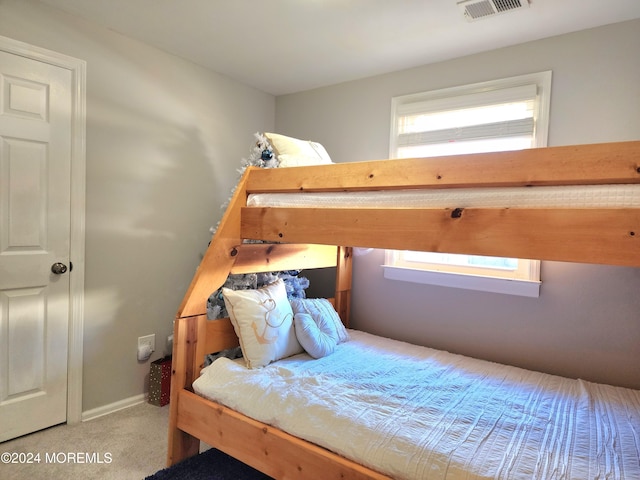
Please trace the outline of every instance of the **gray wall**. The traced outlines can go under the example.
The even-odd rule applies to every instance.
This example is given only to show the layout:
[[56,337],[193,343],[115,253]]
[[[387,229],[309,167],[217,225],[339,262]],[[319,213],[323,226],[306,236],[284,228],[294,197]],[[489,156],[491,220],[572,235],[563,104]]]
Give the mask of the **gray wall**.
[[[383,252],[375,251],[355,258],[352,321],[355,328],[465,354],[562,375],[640,388],[640,269],[543,262],[541,297],[533,299],[384,280],[382,272]],[[640,21],[632,21],[497,50],[413,69],[276,98],[276,128],[278,132],[322,142],[336,162],[388,158],[391,96],[406,94],[547,70],[553,70],[549,146],[640,139]]]
[[[248,155],[255,131],[278,131],[323,142],[337,162],[387,157],[391,96],[550,69],[554,72],[549,145],[637,139],[640,128],[640,61],[635,51],[640,43],[640,22],[631,22],[275,99],[218,74],[30,0],[0,0],[0,35],[87,60],[87,198],[86,277],[83,410],[91,410],[143,393],[149,365],[136,362],[136,337],[156,332],[159,349],[152,359],[161,357],[164,338],[170,333],[172,319],[210,238],[208,228],[220,219],[220,208],[236,181],[240,158]],[[640,373],[636,367],[640,354],[640,270],[543,262],[542,297],[534,300],[386,281],[381,277],[382,252],[356,258],[353,306],[355,327],[446,349],[553,372],[640,387]]]
[[247,156],[254,141],[253,132],[274,130],[275,98],[188,62],[30,0],[0,0],[0,35],[87,60],[86,294],[85,303],[83,412],[142,394],[148,381],[149,363],[138,363],[136,356],[137,336],[156,333],[157,350],[151,360],[161,357],[177,309],[210,238],[209,228],[221,217],[220,205],[227,199],[236,180],[241,158]]

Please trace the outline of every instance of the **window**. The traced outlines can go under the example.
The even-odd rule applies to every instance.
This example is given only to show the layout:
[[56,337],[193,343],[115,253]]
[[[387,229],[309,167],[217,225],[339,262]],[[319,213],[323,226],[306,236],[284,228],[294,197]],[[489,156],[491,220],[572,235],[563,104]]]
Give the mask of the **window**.
[[[422,157],[511,150],[546,146],[550,97],[551,71],[541,73],[399,97],[392,99],[392,124],[390,146],[390,158]],[[401,280],[535,297],[539,296],[540,274],[539,261],[535,260],[426,252],[386,251],[385,277]]]

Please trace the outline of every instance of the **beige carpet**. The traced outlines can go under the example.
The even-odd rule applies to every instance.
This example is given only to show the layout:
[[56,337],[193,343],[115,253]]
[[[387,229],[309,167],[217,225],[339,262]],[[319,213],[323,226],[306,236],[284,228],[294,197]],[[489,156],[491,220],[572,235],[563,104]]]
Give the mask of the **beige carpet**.
[[[77,479],[124,480],[140,480],[165,467],[167,443],[168,406],[159,407],[144,403],[93,420],[74,425],[62,425],[6,442],[0,444],[0,455],[4,454],[0,463],[0,479],[25,480],[73,480]],[[20,454],[21,459],[25,459],[27,454],[33,454],[33,460],[39,453],[39,463],[23,464],[5,463],[6,452]]]

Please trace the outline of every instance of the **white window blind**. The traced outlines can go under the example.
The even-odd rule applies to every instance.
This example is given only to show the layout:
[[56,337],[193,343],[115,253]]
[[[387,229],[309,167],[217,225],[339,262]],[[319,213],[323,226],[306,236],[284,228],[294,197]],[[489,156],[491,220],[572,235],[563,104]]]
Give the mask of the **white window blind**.
[[[536,74],[394,98],[392,102],[392,124],[390,158],[422,157],[523,149],[538,146],[546,146],[551,72]],[[386,256],[385,275],[390,278],[466,288],[513,293],[520,295],[537,296],[539,291],[539,261],[534,260],[458,255],[442,253],[389,251]],[[533,283],[530,290],[520,284],[515,288],[511,288],[520,281]],[[499,280],[509,281],[510,285],[505,290]],[[426,276],[418,274],[421,269],[430,273]]]
[[[395,109],[394,157],[401,158],[444,155],[463,153],[531,148],[535,134],[535,115],[537,92],[537,85],[533,83],[514,87],[472,93],[450,97],[411,101],[411,98],[398,102]],[[460,145],[461,141],[467,145]]]

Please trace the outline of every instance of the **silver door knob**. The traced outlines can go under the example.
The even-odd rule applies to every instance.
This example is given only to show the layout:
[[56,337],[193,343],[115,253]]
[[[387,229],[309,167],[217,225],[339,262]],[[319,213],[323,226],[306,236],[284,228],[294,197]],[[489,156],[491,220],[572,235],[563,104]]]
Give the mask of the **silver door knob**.
[[60,275],[66,273],[68,269],[66,265],[62,263],[58,262],[52,265],[51,270],[53,274]]

